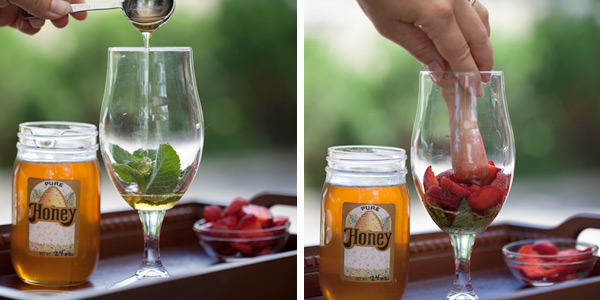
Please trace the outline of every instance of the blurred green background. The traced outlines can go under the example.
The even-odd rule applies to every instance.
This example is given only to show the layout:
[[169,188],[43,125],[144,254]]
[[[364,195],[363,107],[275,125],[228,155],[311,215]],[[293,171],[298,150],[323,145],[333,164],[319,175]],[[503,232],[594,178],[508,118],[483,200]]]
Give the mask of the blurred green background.
[[[499,0],[483,1],[490,11],[495,62],[494,69],[504,71],[508,105],[516,142],[516,178],[543,176],[576,172],[596,172],[600,170],[600,161],[596,156],[600,147],[600,3],[596,1],[577,1],[577,6],[568,1],[548,0],[531,2]],[[306,14],[308,19],[305,37],[305,186],[312,196],[321,189],[325,176],[324,169],[328,146],[346,144],[365,144],[395,146],[409,150],[418,94],[418,72],[425,69],[401,48],[379,36],[355,2],[347,4],[334,0],[337,10],[351,15],[350,20],[321,18],[318,11],[331,8],[314,0],[310,0]],[[341,28],[352,26],[351,32],[347,33]]]
[[[250,151],[259,152],[268,149],[282,149],[295,152],[296,146],[297,69],[296,16],[296,2],[284,0],[208,0],[204,1],[178,0],[172,18],[155,32],[151,40],[151,46],[188,46],[193,48],[196,78],[204,114],[206,131],[205,156],[217,153],[240,153]],[[0,107],[0,167],[10,167],[15,159],[18,123],[35,120],[57,120],[87,122],[97,124],[104,90],[107,67],[107,48],[119,46],[143,46],[142,37],[119,10],[89,12],[87,21],[79,22],[71,18],[68,27],[58,30],[48,22],[41,32],[33,36],[27,36],[11,28],[0,28]]]

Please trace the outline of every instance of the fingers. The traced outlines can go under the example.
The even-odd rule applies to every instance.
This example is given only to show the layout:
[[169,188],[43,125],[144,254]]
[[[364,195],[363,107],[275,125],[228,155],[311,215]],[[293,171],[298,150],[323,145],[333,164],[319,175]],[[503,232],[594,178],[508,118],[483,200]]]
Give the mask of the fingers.
[[412,22],[405,22],[396,16],[407,10],[402,8],[400,2],[381,0],[370,1],[368,0],[357,0],[360,6],[373,23],[380,34],[385,37],[401,46],[408,51],[411,55],[425,66],[428,71],[444,71],[446,63],[442,56],[438,52],[430,38],[417,26]]
[[67,1],[59,0],[11,0],[12,3],[24,9],[33,15],[39,18],[44,19],[57,19],[63,17],[69,13],[71,9],[69,4]]
[[67,26],[68,22],[68,15],[65,16],[58,19],[51,20],[51,21],[55,27],[59,28],[63,28]]
[[407,50],[411,55],[425,66],[427,70],[437,72],[443,72],[445,69],[445,60],[438,52],[434,44],[420,28],[412,24],[396,21],[392,21],[384,27],[379,29],[382,35],[398,44]]
[[[459,2],[459,7],[455,10],[457,23],[469,46],[472,57],[480,71],[488,71],[492,70],[493,64],[493,51],[487,30],[479,14],[472,8],[466,3]],[[482,79],[487,82],[489,80],[489,75]]]
[[490,36],[491,30],[489,22],[489,13],[488,11],[483,4],[482,5],[480,1],[477,1],[473,6],[473,7],[483,23],[486,29],[488,37]]
[[[86,19],[87,17],[87,11],[84,11],[80,12],[72,13],[71,16],[77,20],[81,21]],[[69,3],[74,4],[81,3],[85,3],[85,0],[68,0]]]

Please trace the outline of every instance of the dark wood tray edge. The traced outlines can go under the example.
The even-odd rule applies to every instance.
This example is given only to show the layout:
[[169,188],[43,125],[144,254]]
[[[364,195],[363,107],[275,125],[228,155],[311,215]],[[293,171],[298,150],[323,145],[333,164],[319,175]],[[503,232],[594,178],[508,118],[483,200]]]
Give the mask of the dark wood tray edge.
[[[238,286],[253,290],[266,283],[262,280],[284,282],[267,291],[260,291],[261,295],[270,295],[270,299],[278,299],[283,296],[287,297],[293,293],[293,299],[297,294],[296,273],[297,263],[297,236],[291,233],[288,241],[280,253],[236,263],[218,264],[204,270],[146,285],[137,285],[129,289],[120,289],[101,291],[97,289],[74,291],[72,296],[65,294],[55,296],[37,296],[0,285],[0,299],[128,299],[139,298],[140,294],[151,295],[151,299],[194,299],[210,290],[222,290],[218,299],[238,299],[240,290],[227,288],[234,282]],[[127,211],[104,213],[101,219],[101,240],[100,259],[131,253],[140,252],[143,247],[141,225],[136,211]],[[192,228],[193,223],[202,217],[203,206],[207,205],[197,200],[179,205],[168,211],[164,219],[161,231],[161,247],[166,248],[192,243],[197,243]],[[10,224],[0,226],[0,276],[14,273],[10,257]],[[279,204],[296,206],[296,197],[290,194],[283,195],[275,194],[261,194],[251,199],[251,203],[269,207]],[[264,277],[255,276],[257,268],[274,271]]]
[[[575,238],[584,230],[588,228],[595,228],[600,229],[600,214],[577,214],[556,227],[552,228],[545,228],[530,224],[517,223],[513,222],[491,226],[484,232],[478,235],[473,252],[473,258],[471,267],[473,271],[483,270],[492,266],[501,267],[505,265],[502,255],[497,251],[499,247],[507,243],[518,240],[554,237],[569,238]],[[423,280],[443,276],[452,275],[453,255],[452,247],[448,235],[443,232],[435,232],[414,235],[410,236],[409,282]],[[319,246],[304,247],[304,298],[321,296],[318,278]],[[519,292],[501,299],[529,299],[527,295],[520,296]],[[600,264],[596,265],[590,276],[600,277]],[[563,285],[558,285],[552,288],[561,290]],[[541,289],[531,289],[534,294]],[[593,279],[589,284],[596,287]],[[486,259],[475,259],[480,256]]]

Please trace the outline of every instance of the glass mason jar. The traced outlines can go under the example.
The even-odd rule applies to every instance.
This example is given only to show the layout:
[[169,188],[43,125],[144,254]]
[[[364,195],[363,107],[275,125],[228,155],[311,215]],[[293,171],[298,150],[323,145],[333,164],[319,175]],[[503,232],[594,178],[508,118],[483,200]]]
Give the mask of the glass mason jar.
[[98,261],[100,228],[99,175],[99,168],[97,160],[97,127],[91,124],[68,122],[27,122],[19,125],[17,149],[18,150],[13,172],[11,244],[11,256],[13,266],[17,274],[24,282],[36,285],[59,286],[70,286],[85,283],[95,269]]
[[328,161],[326,181],[323,189],[322,198],[320,244],[319,279],[321,289],[325,299],[401,299],[407,282],[409,234],[409,195],[406,185],[405,176],[407,172],[405,165],[406,155],[403,149],[389,147],[369,146],[337,146],[328,148]]

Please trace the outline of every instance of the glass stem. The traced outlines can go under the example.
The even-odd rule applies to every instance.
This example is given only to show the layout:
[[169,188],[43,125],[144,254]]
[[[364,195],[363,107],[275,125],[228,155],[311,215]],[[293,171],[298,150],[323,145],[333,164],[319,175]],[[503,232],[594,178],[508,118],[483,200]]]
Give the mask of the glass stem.
[[170,275],[163,266],[160,259],[160,233],[162,222],[164,217],[165,211],[138,211],[143,228],[144,234],[144,255],[142,264],[136,273],[137,277],[167,277]]
[[451,240],[454,249],[455,261],[455,277],[452,289],[446,298],[449,300],[465,300],[480,299],[475,293],[471,284],[470,267],[470,258],[472,249],[475,239],[475,234],[462,235],[460,234],[450,234]]

